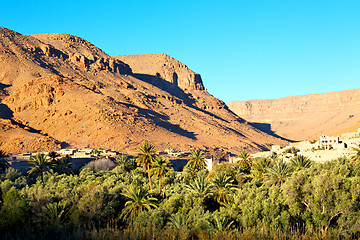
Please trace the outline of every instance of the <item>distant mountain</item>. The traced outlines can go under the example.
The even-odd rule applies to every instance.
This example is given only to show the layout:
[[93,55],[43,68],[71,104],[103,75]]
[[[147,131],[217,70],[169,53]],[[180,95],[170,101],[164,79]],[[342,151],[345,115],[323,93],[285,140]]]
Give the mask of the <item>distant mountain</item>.
[[224,102],[208,94],[205,89],[200,75],[192,71],[178,61],[164,54],[121,56],[112,57],[87,41],[75,36],[64,34],[45,34],[26,36],[5,28],[0,29],[0,148],[12,153],[19,152],[53,150],[63,147],[84,147],[112,149],[124,152],[133,152],[143,140],[149,140],[159,148],[174,148],[187,150],[191,147],[220,147],[235,152],[244,149],[252,151],[268,148],[271,144],[284,144],[284,141],[266,134],[252,126],[229,110]]
[[252,125],[270,133],[274,133],[285,138],[293,140],[308,140],[317,139],[321,134],[336,135],[346,132],[355,131],[360,127],[360,89],[354,89],[343,91],[288,97],[272,100],[240,101],[235,101],[228,104],[229,108],[241,117],[252,123]]

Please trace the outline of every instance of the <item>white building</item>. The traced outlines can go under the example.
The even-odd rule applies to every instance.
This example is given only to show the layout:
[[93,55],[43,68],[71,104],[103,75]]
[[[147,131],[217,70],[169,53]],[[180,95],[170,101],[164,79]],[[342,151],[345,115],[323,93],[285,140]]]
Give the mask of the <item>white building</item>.
[[213,168],[213,158],[205,158],[206,165],[206,169],[210,172]]
[[325,149],[327,150],[335,148],[333,147],[338,147],[339,142],[340,144],[339,136],[334,137],[330,137],[325,135],[321,135],[320,138],[319,145],[321,149]]

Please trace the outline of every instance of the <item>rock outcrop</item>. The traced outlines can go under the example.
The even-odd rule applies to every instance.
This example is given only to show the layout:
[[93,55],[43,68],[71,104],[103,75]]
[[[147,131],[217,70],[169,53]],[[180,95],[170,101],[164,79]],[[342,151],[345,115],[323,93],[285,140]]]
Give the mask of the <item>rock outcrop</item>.
[[179,87],[184,90],[190,89],[193,90],[204,90],[203,82],[200,75],[190,70],[187,66],[175,59],[165,54],[141,54],[137,55],[119,55],[114,57],[130,65],[134,73],[139,74],[154,76],[160,79],[165,80]]
[[[31,35],[46,43],[54,45],[57,49],[55,49],[50,45],[45,45],[42,50],[45,55],[50,56],[61,58],[63,60],[67,60],[67,59],[80,68],[86,71],[90,71],[97,72],[104,70],[111,72],[123,74],[131,74],[132,72],[131,68],[126,64],[114,58],[108,56],[102,51],[98,48],[93,45],[89,42],[81,38],[72,35],[62,34],[41,34],[37,35]],[[68,53],[64,55],[63,51]]]
[[[111,149],[130,153],[136,151],[140,143],[145,140],[153,142],[159,149],[170,148],[187,150],[194,147],[218,147],[234,152],[243,150],[254,151],[268,148],[273,144],[285,144],[286,142],[268,135],[255,128],[229,110],[224,102],[212,96],[205,91],[200,77],[176,60],[164,55],[156,61],[158,65],[168,65],[168,69],[154,67],[145,64],[147,71],[137,71],[139,65],[125,59],[111,57],[84,39],[67,34],[46,34],[26,36],[4,28],[0,28],[0,125],[0,148],[12,153],[19,152],[53,150],[62,147],[85,147]],[[177,85],[174,76],[175,72],[177,76]]]
[[342,133],[345,129],[352,130],[357,130],[358,123],[360,120],[360,89],[349,90],[336,92],[288,97],[272,100],[235,101],[228,104],[229,108],[241,117],[261,128],[273,131],[276,134],[292,140],[310,140],[319,138],[320,135],[325,134],[330,135]]

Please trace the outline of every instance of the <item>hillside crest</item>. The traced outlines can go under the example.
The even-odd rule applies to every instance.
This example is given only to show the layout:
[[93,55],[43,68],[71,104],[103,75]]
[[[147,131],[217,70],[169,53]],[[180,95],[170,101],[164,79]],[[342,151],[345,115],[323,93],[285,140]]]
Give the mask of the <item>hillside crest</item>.
[[228,103],[229,108],[238,115],[250,122],[253,122],[255,126],[269,128],[278,135],[293,140],[310,140],[318,138],[322,134],[330,135],[343,132],[346,130],[357,130],[360,119],[360,89],[354,89],[350,90],[340,91],[325,93],[294,96],[286,97],[278,99],[267,100],[235,101]]
[[159,149],[172,148],[185,150],[196,147],[207,148],[221,148],[237,152],[242,150],[253,151],[269,148],[273,144],[286,144],[282,140],[268,135],[255,128],[229,110],[224,102],[212,96],[205,91],[200,75],[192,71],[180,62],[166,54],[111,56],[84,39],[66,34],[51,34],[23,35],[1,27],[0,52],[0,148],[10,153],[33,151],[57,150],[61,147],[85,147],[111,149],[123,152],[134,152],[144,139],[153,142]]

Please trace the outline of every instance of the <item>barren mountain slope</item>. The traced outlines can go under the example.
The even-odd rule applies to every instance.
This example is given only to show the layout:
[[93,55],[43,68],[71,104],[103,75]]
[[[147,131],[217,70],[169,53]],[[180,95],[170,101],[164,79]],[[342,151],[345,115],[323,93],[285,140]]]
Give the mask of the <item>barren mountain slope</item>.
[[160,79],[162,79],[174,84],[183,90],[191,89],[204,90],[204,88],[200,74],[198,74],[190,70],[187,66],[173,58],[165,54],[140,54],[136,55],[124,55],[112,56],[130,65],[134,73],[136,73],[138,77],[143,78],[155,76]]
[[[109,56],[86,40],[66,34],[46,34],[25,36],[5,28],[0,28],[0,86],[2,97],[0,109],[4,114],[0,115],[3,126],[0,132],[0,148],[10,152],[21,152],[33,150],[53,150],[62,146],[82,147],[88,145],[93,148],[105,148],[128,152],[134,151],[143,140],[148,140],[154,143],[159,149],[169,147],[186,149],[198,146],[223,147],[235,152],[245,148],[252,151],[268,147],[272,144],[281,144],[285,142],[268,135],[251,126],[231,112],[224,103],[208,94],[204,89],[200,76],[190,72],[195,77],[188,79],[188,85],[177,85],[161,78],[162,76],[152,76],[148,74],[133,74],[131,67],[119,59]],[[21,135],[22,145],[11,139]],[[13,132],[10,127],[19,128],[17,135]],[[174,67],[179,74],[178,84],[182,77],[178,68]]]
[[332,135],[341,133],[347,130],[357,130],[358,123],[360,120],[360,89],[344,91],[307,95],[288,97],[272,100],[236,101],[228,103],[229,108],[248,121],[261,124],[254,124],[257,126],[266,128],[270,124],[273,132],[283,137],[294,140],[308,140],[317,139],[322,134]]

